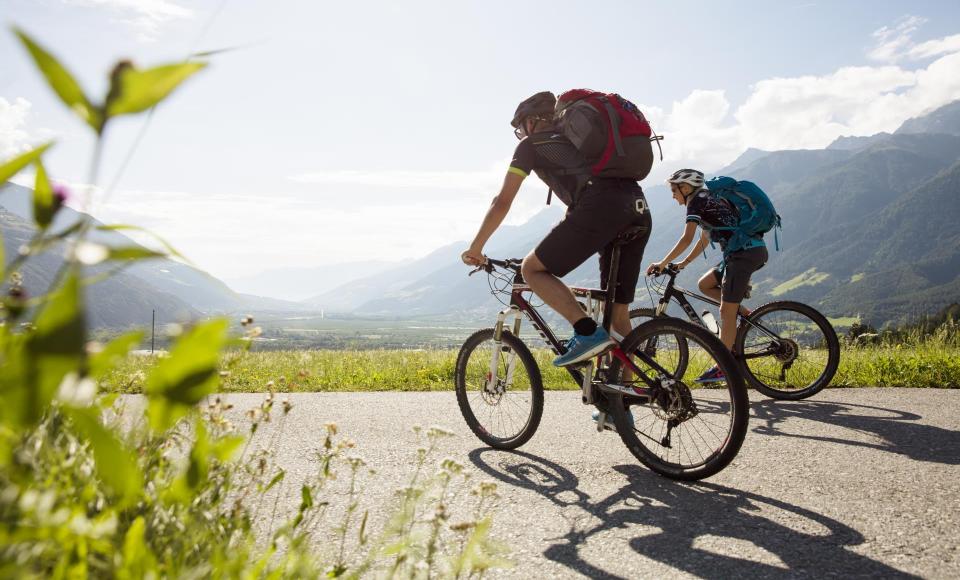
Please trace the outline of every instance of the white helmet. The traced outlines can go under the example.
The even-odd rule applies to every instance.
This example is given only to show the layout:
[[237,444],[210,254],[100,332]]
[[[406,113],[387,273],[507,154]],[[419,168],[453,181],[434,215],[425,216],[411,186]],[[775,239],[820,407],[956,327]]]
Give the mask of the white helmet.
[[686,183],[690,185],[696,190],[701,189],[704,185],[704,173],[698,170],[692,169],[680,169],[673,174],[667,179],[667,183],[675,184]]

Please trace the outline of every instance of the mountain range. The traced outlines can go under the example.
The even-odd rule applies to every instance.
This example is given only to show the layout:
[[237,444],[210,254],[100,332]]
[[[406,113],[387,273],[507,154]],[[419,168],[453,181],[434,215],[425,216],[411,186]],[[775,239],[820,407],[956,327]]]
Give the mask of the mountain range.
[[[220,280],[193,266],[171,259],[149,259],[131,263],[119,273],[88,288],[88,322],[93,327],[121,328],[148,325],[155,310],[158,322],[181,322],[205,315],[237,312],[264,311],[307,310],[303,304],[237,293]],[[12,183],[7,183],[0,190],[0,225],[7,263],[13,260],[17,249],[27,244],[37,231],[33,223],[32,190]],[[44,253],[28,260],[22,270],[24,288],[31,297],[46,292],[62,264],[65,247],[52,247]],[[88,240],[111,247],[140,246],[135,241],[116,231],[103,231],[91,229]],[[64,231],[84,216],[70,207],[62,207],[50,227],[51,232]],[[93,276],[105,270],[105,265],[87,268],[86,275]]]
[[[795,299],[812,303],[832,317],[857,317],[874,324],[901,322],[938,309],[960,298],[960,211],[960,107],[960,100],[918,118],[907,120],[897,131],[865,137],[840,137],[824,150],[748,151],[729,165],[712,173],[757,182],[770,196],[784,220],[780,252],[769,235],[770,261],[754,278],[754,303],[775,299]],[[315,306],[379,316],[462,316],[485,315],[497,307],[485,282],[467,276],[457,257],[468,243],[458,241],[401,268],[354,281],[309,300]],[[684,210],[672,200],[665,185],[646,187],[655,225],[644,260],[647,264],[663,257],[682,232]],[[494,257],[523,257],[562,215],[562,207],[550,206],[521,227],[501,228],[484,251]],[[596,261],[592,259],[564,279],[569,284],[596,285],[598,276]],[[720,259],[717,250],[709,251],[709,261],[696,260],[681,276],[681,283],[692,287],[701,273]],[[642,280],[636,299],[648,301]]]
[[[769,234],[770,262],[754,276],[753,304],[774,299],[794,299],[812,303],[833,318],[857,317],[876,325],[906,321],[960,300],[960,192],[960,100],[906,122],[893,133],[838,138],[825,149],[772,151],[749,149],[729,165],[711,173],[755,182],[768,193],[783,218],[782,251],[776,251]],[[91,291],[91,324],[119,327],[148,322],[152,308],[163,312],[163,319],[176,320],[209,314],[248,311],[325,312],[391,318],[486,318],[501,308],[481,274],[472,278],[458,258],[468,242],[462,240],[439,248],[422,258],[401,263],[358,262],[311,268],[277,270],[230,281],[233,286],[252,294],[243,294],[191,265],[168,259],[139,261]],[[522,225],[500,227],[484,250],[491,257],[524,257],[562,216],[565,208],[554,203]],[[645,186],[655,225],[644,258],[645,265],[663,257],[682,232],[684,209],[675,203],[664,185]],[[31,190],[8,183],[0,191],[0,219],[7,259],[33,235]],[[23,272],[28,292],[42,292],[63,260],[53,251],[31,263]],[[718,250],[708,250],[708,260],[697,260],[680,276],[680,283],[689,286],[720,258]],[[593,258],[564,278],[568,284],[597,285],[598,272]],[[94,232],[94,241],[113,246],[128,246],[136,243],[117,232]],[[52,227],[56,232],[80,219],[80,213],[64,207]],[[651,300],[641,280],[637,301]]]

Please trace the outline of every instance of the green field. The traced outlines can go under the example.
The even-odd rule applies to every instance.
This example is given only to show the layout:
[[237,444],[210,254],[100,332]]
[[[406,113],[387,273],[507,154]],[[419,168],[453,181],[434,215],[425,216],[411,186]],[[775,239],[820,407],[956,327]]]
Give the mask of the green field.
[[[330,350],[227,353],[222,362],[222,392],[258,392],[272,389],[283,392],[375,391],[379,390],[422,391],[452,390],[457,350]],[[960,346],[930,342],[911,346],[846,347],[842,350],[840,366],[832,387],[905,387],[960,388]],[[146,356],[135,356],[130,358],[103,381],[102,389],[114,392],[137,393],[142,391],[146,374],[156,359]],[[545,388],[553,390],[578,389],[566,372],[551,366],[552,353],[544,349],[535,349],[534,353],[544,378]]]

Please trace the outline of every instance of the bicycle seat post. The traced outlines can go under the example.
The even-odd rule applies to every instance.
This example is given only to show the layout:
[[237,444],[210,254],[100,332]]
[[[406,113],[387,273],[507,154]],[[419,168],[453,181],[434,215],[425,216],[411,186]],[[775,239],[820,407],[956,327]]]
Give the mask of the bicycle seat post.
[[618,239],[613,242],[610,257],[610,266],[606,285],[606,290],[603,311],[602,326],[608,333],[611,331],[613,310],[612,306],[614,301],[616,292],[620,257],[620,247],[623,243]]

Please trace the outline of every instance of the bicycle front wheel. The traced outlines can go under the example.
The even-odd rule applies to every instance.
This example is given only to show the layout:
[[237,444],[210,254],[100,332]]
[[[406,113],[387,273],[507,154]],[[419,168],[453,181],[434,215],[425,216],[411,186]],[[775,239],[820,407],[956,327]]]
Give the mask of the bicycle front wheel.
[[810,306],[796,302],[782,301],[768,303],[754,310],[746,321],[741,323],[735,345],[746,378],[750,384],[762,393],[775,399],[796,400],[808,398],[827,386],[837,371],[840,355],[839,340],[831,324],[822,314]]
[[[624,373],[624,363],[616,357],[608,370],[608,379],[617,386],[640,390],[647,395],[612,394],[607,389],[607,402],[621,439],[635,457],[652,470],[673,479],[696,480],[711,476],[726,467],[738,453],[746,434],[749,410],[747,390],[738,366],[732,355],[716,337],[704,329],[682,320],[671,318],[656,318],[637,327],[622,341],[620,348],[644,376],[656,380],[657,386],[651,389],[643,379]],[[673,348],[658,348],[654,357],[646,356],[646,344],[653,342],[662,345],[674,344],[681,339],[687,347],[688,362],[683,373],[675,373],[677,350]],[[725,381],[713,384],[713,388],[700,387],[692,381],[715,364],[725,374]]]
[[511,333],[504,331],[499,342],[494,341],[494,328],[488,328],[476,332],[466,340],[458,355],[455,370],[455,386],[458,403],[463,416],[473,433],[486,444],[496,449],[515,449],[528,441],[538,428],[543,408],[543,387],[539,367],[526,345]]

